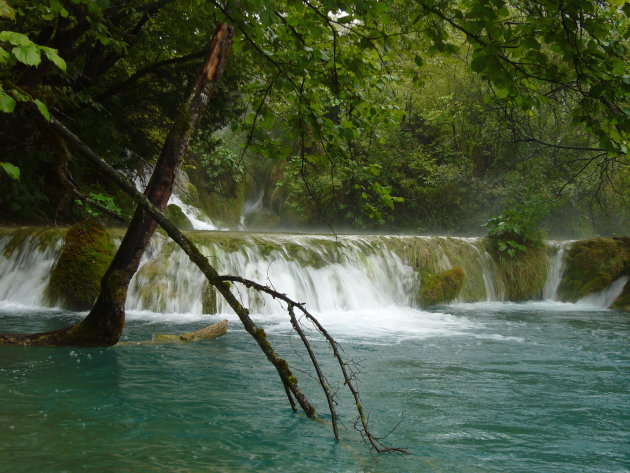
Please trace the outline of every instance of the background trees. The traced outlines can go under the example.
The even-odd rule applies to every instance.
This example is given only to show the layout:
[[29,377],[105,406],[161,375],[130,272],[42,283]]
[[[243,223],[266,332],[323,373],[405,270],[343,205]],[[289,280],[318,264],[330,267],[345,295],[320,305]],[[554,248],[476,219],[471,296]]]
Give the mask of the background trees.
[[[241,202],[263,190],[267,223],[349,226],[427,231],[479,232],[479,224],[504,210],[555,216],[556,227],[580,233],[621,231],[628,226],[628,114],[627,7],[618,2],[502,1],[449,2],[419,1],[384,2],[298,1],[269,2],[145,1],[56,0],[47,2],[15,1],[3,6],[2,73],[2,129],[3,183],[9,190],[1,204],[2,219],[9,221],[67,221],[82,217],[87,206],[75,191],[129,215],[133,205],[112,185],[61,146],[42,121],[37,123],[11,102],[34,102],[41,110],[52,109],[117,168],[133,175],[153,161],[203,49],[207,25],[226,20],[236,28],[234,57],[218,95],[217,105],[204,121],[186,165],[197,192],[193,197],[222,220],[235,222]],[[11,33],[24,35],[30,43],[17,44]],[[211,133],[223,128],[220,140]]]

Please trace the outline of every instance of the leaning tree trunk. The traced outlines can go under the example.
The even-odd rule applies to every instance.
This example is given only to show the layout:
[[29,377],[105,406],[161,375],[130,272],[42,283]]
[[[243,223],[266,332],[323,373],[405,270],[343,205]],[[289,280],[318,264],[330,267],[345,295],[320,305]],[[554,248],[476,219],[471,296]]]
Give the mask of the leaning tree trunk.
[[[117,343],[121,335],[125,320],[125,304],[129,282],[136,271],[146,247],[156,228],[156,222],[146,210],[138,206],[121,244],[113,260],[101,281],[101,291],[91,311],[85,319],[74,325],[56,331],[32,334],[0,334],[0,344],[53,345],[97,346],[108,346]],[[162,210],[166,207],[173,188],[176,170],[186,152],[191,137],[197,125],[204,114],[215,87],[223,72],[229,51],[233,32],[231,27],[225,24],[219,24],[215,32],[208,56],[192,92],[184,104],[167,137],[145,193],[146,197],[153,205]]]

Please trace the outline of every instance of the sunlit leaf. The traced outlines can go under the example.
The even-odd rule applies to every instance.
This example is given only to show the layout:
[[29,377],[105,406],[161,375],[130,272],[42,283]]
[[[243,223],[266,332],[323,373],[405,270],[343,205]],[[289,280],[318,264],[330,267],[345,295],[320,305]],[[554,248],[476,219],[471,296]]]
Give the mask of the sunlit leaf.
[[7,113],[12,113],[16,105],[16,101],[11,96],[0,90],[0,111]]
[[7,173],[9,177],[13,179],[18,180],[20,179],[20,169],[12,164],[7,162],[0,162],[0,167]]
[[21,46],[17,46],[13,48],[12,53],[16,58],[16,59],[24,64],[31,66],[36,66],[40,64],[41,60],[40,50],[36,45],[32,44],[29,44]]
[[42,116],[48,121],[50,121],[51,117],[48,109],[46,105],[38,99],[36,99],[32,101],[37,107]]

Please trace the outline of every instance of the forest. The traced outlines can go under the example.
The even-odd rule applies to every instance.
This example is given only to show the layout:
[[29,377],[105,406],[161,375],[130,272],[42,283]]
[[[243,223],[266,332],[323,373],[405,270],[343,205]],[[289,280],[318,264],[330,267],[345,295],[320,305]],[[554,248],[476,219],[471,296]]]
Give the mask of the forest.
[[[627,381],[629,372],[627,314],[630,309],[630,60],[630,5],[622,0],[281,0],[0,0],[0,333],[0,441],[17,469],[127,471],[275,471],[492,471],[616,472],[630,459],[622,444],[628,436]],[[113,456],[98,449],[101,437],[121,452]]]
[[[111,216],[92,201],[128,220],[134,205],[117,188],[47,130],[46,119],[51,112],[115,167],[131,178],[146,175],[158,153],[187,87],[194,78],[214,25],[227,19],[237,30],[226,75],[182,165],[190,179],[185,198],[226,226],[237,226],[244,202],[262,196],[262,205],[249,216],[248,227],[265,229],[302,227],[483,235],[482,225],[497,216],[561,237],[622,234],[629,225],[627,139],[628,121],[627,4],[590,2],[542,3],[471,2],[460,5],[415,2],[336,4],[250,2],[235,7],[217,2],[57,2],[15,2],[4,10],[2,97],[3,198],[0,218],[8,223],[69,223],[93,214]],[[42,111],[44,121],[31,114],[33,103]]]

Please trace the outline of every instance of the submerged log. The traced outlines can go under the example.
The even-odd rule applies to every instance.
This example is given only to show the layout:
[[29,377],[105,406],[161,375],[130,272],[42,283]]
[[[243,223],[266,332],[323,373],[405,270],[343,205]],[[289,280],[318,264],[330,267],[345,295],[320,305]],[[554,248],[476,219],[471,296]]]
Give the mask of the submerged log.
[[119,342],[118,345],[126,346],[133,345],[151,345],[167,343],[183,343],[214,339],[227,333],[228,327],[228,321],[224,319],[220,321],[193,332],[189,332],[181,334],[156,334],[152,340],[148,340],[125,342]]
[[227,333],[228,323],[227,319],[205,327],[196,331],[178,335],[168,334],[158,334],[154,336],[153,341],[156,342],[187,342],[204,340],[213,339]]

